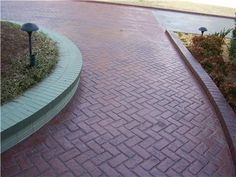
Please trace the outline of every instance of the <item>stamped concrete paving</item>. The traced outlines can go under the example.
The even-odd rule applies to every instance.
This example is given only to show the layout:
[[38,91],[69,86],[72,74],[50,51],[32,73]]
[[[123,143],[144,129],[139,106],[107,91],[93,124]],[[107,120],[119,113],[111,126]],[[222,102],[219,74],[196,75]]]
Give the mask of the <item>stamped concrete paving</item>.
[[27,177],[40,177],[107,176],[111,177],[122,176],[132,177],[137,176],[146,177],[150,176],[163,177],[220,176],[231,177],[235,175],[234,168],[227,143],[214,110],[208,99],[197,82],[167,38],[164,30],[158,23],[152,13],[147,9],[97,4],[81,2],[2,2],[2,18],[24,22],[31,21],[59,32],[71,38],[81,49],[84,59],[84,63],[80,86],[70,104],[52,121],[32,136],[21,143],[2,154],[2,177],[22,176]]

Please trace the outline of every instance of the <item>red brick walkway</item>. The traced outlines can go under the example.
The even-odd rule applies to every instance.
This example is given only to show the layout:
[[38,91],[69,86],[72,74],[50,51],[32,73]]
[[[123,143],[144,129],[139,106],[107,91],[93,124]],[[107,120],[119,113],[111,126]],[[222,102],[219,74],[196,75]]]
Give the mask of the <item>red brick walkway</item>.
[[28,139],[2,154],[2,177],[54,177],[93,176],[110,177],[123,176],[132,177],[137,176],[146,177],[150,176],[161,177],[187,177],[196,176],[203,177],[208,176],[231,177],[235,175],[234,168],[227,143],[214,110],[208,99],[169,41],[165,33],[153,16],[151,11],[146,9],[78,2],[2,2],[2,18],[25,22],[32,21],[53,29],[71,38],[81,49],[84,60],[84,65],[80,85],[70,105],[52,121]]

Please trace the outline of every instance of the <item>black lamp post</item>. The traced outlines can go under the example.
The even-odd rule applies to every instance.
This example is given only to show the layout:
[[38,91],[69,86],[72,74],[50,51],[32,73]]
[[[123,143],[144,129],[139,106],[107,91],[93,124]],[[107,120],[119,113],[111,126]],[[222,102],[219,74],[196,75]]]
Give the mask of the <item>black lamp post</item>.
[[21,30],[27,32],[29,37],[29,45],[30,61],[30,66],[35,66],[35,56],[36,55],[32,54],[32,42],[31,40],[32,32],[37,31],[39,29],[37,25],[32,23],[26,23],[22,25]]
[[201,27],[200,26],[199,31],[201,31],[201,35],[203,36],[204,32],[207,31],[207,28],[203,27]]

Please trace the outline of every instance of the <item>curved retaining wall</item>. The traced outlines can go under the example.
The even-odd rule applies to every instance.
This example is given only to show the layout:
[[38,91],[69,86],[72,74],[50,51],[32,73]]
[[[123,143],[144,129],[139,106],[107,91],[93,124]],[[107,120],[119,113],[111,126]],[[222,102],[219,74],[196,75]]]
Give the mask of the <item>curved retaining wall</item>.
[[1,153],[18,143],[32,134],[42,127],[44,125],[63,109],[70,100],[74,94],[77,88],[79,83],[79,79],[82,67],[82,56],[80,51],[74,43],[67,38],[49,30],[44,29],[40,31],[45,33],[52,39],[57,42],[59,49],[59,60],[53,72],[44,80],[28,90],[21,96],[17,98],[11,102],[4,104],[1,108]]

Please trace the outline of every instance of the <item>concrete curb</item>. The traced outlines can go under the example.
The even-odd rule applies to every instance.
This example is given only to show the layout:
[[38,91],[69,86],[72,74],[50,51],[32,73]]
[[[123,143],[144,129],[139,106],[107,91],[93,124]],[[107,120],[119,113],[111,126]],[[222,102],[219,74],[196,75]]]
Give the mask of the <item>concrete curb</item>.
[[200,64],[192,55],[189,51],[183,44],[180,40],[173,32],[167,31],[166,32],[166,33],[172,43],[182,57],[184,61],[190,69],[191,71],[197,79],[206,93],[211,102],[215,109],[222,127],[232,155],[232,158],[234,162],[234,163],[236,167],[236,115],[233,110],[229,105],[224,97],[218,88],[210,77],[205,71]]
[[42,32],[46,33],[50,38],[57,42],[59,49],[59,60],[56,67],[52,73],[46,78],[35,86],[27,90],[23,95],[8,103],[3,105],[1,109],[1,152],[5,151],[31,135],[52,119],[56,115],[63,109],[73,96],[78,86],[79,82],[80,75],[82,67],[82,56],[79,50],[75,44],[67,38],[49,30],[40,28]]
[[[167,8],[151,7],[139,5],[129,4],[122,3],[110,2],[95,1],[95,0],[94,1],[88,0],[82,0],[78,2],[82,2],[94,3],[103,4],[107,4],[116,5],[127,6],[141,8],[145,8],[149,9],[158,10],[168,11],[184,13],[191,14],[207,16],[218,17],[232,19],[234,19],[234,17],[226,16],[223,15],[209,14],[197,12],[193,12],[181,10],[179,10],[171,9]],[[77,2],[76,0],[72,0],[72,1],[76,1]]]

